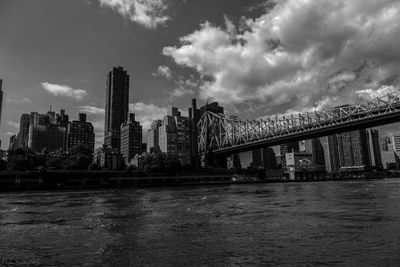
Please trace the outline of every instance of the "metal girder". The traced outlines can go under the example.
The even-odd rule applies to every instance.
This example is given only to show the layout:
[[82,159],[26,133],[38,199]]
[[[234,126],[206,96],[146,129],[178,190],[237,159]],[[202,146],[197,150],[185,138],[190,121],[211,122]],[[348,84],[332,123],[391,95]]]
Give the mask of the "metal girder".
[[359,105],[347,105],[325,110],[277,116],[276,115],[261,119],[255,120],[244,120],[232,119],[221,114],[217,114],[207,110],[202,116],[198,124],[199,131],[198,142],[198,151],[201,153],[206,153],[214,150],[218,150],[235,146],[236,147],[244,146],[247,144],[262,141],[266,141],[282,137],[315,131],[315,130],[333,127],[337,128],[344,125],[361,120],[371,119],[375,120],[391,114],[400,112],[400,92],[390,93],[383,96]]

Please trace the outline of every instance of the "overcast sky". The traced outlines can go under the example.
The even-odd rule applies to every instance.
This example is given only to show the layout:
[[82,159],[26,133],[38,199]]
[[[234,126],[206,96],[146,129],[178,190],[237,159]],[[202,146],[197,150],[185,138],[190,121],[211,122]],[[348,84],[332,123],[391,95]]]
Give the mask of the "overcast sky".
[[[7,147],[10,135],[17,133],[21,114],[33,111],[44,113],[52,106],[53,110],[65,109],[72,119],[77,119],[77,112],[84,111],[95,125],[97,146],[103,141],[105,89],[106,74],[115,66],[123,66],[131,76],[130,109],[147,129],[152,119],[161,118],[173,105],[187,111],[192,97],[198,98],[200,103],[217,100],[232,114],[237,114],[243,118],[251,118],[283,113],[327,108],[351,102],[359,102],[392,90],[400,83],[400,1],[353,0],[349,1],[314,0],[273,1],[247,0],[33,0],[0,0],[0,76],[5,94],[0,137],[3,149]],[[384,127],[385,132],[397,130],[398,125]]]

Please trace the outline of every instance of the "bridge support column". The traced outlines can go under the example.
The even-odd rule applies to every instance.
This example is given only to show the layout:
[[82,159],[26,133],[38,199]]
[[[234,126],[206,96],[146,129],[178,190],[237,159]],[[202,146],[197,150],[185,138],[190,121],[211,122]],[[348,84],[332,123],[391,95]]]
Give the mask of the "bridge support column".
[[217,168],[227,168],[227,156],[223,154],[217,155],[215,155],[209,152],[210,153],[202,154],[201,157],[201,167],[204,168],[210,167]]

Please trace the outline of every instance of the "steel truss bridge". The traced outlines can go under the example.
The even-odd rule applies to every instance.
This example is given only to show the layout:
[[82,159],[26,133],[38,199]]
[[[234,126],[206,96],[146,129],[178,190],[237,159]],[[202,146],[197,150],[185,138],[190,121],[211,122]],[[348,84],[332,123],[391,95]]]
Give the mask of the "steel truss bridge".
[[204,155],[208,153],[217,154],[227,154],[250,150],[263,147],[276,145],[289,142],[314,138],[359,129],[373,127],[400,121],[400,91],[396,91],[361,104],[355,105],[347,105],[325,110],[269,117],[264,119],[250,120],[244,120],[232,119],[221,114],[217,114],[210,111],[205,111],[198,123],[198,149],[199,153]]

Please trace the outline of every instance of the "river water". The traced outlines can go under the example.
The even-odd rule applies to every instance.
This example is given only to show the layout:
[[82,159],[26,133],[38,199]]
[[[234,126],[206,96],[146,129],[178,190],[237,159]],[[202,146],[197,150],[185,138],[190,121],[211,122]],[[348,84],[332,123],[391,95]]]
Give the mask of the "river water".
[[268,265],[299,266],[319,264],[333,266],[400,266],[400,179],[386,179],[383,180],[295,183],[142,189],[8,193],[0,193],[0,265],[11,266],[74,266],[78,265],[95,266],[197,266]]

